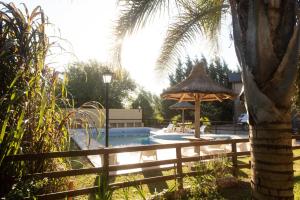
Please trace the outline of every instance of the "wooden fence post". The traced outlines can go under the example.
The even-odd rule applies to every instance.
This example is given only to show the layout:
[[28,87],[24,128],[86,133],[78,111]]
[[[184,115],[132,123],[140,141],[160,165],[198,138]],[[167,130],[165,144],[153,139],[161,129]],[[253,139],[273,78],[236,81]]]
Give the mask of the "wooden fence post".
[[179,176],[178,180],[179,184],[179,190],[183,189],[183,182],[182,167],[182,162],[181,147],[176,147],[176,151],[177,165],[177,175]]
[[[74,190],[74,180],[70,180],[68,184],[68,190]],[[67,200],[73,200],[73,197],[67,197]]]
[[236,152],[237,154],[237,149],[236,142],[232,142],[234,143],[231,143],[232,147],[232,154],[233,152],[232,158],[233,170],[233,174],[236,178],[237,176],[237,156]]

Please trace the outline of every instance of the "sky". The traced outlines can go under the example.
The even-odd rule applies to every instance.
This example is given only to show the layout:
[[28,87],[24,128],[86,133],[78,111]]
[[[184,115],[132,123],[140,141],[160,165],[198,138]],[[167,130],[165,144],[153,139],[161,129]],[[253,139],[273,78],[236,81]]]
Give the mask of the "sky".
[[[92,59],[104,63],[110,64],[112,47],[115,41],[112,36],[114,25],[119,13],[116,2],[116,0],[13,0],[17,7],[21,3],[25,3],[30,10],[40,5],[48,17],[49,21],[52,25],[47,28],[49,34],[53,40],[59,40],[61,46],[65,49],[57,54],[58,48],[54,51],[56,56],[51,56],[48,62],[59,71],[65,70],[69,63],[76,61],[87,61]],[[175,63],[171,70],[162,73],[155,70],[155,63],[159,55],[160,50],[167,28],[169,21],[168,17],[161,17],[155,19],[144,28],[124,40],[122,52],[122,67],[129,71],[131,77],[141,86],[145,89],[159,95],[164,88],[168,87],[168,74],[177,67]],[[210,43],[204,37],[200,37],[191,44],[188,44],[183,50],[179,58],[183,60],[189,55],[192,59],[197,57],[200,58],[202,54],[209,59],[217,55],[224,59],[231,70],[237,70],[238,63],[235,55],[233,42],[229,37],[230,20],[228,17],[222,25],[222,31],[220,34],[220,44],[218,52],[210,47]],[[11,2],[5,0],[4,2]]]

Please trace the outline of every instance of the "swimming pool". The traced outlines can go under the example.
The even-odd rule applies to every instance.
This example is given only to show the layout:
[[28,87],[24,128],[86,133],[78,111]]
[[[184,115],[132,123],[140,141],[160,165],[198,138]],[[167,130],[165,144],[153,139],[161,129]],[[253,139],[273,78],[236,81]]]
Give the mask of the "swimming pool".
[[[150,131],[153,129],[146,127],[141,127],[137,128],[111,128],[109,131],[109,146],[117,147],[124,146],[129,146],[144,145],[155,144],[155,142],[153,142],[149,136],[150,136]],[[95,129],[91,130],[91,138],[92,138],[97,141],[100,145],[104,146],[105,144],[105,133],[103,129]]]
[[[126,146],[146,145],[155,144],[163,144],[183,142],[189,142],[185,137],[190,136],[190,137],[195,135],[192,133],[166,133],[161,131],[153,130],[152,128],[144,127],[138,128],[113,128],[109,130],[109,146],[115,147]],[[81,138],[88,137],[88,135],[99,144],[99,146],[105,146],[105,133],[103,129],[96,129],[90,130],[88,134],[82,129],[78,129],[74,132],[82,135]],[[221,140],[230,139],[241,138],[247,137],[247,135],[241,136],[226,134],[204,134],[200,137],[204,139],[215,140]]]
[[[113,136],[109,136],[109,145],[115,147],[125,146],[129,146],[144,145],[154,144],[156,143],[152,141],[149,136]],[[97,137],[96,139],[100,144],[104,146],[105,144],[105,136],[100,136],[102,137]]]

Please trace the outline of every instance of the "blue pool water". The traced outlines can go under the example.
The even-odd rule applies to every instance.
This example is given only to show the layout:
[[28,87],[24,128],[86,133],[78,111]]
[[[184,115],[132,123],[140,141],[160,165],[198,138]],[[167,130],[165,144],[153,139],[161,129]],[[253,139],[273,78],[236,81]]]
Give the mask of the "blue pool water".
[[[163,134],[150,134],[151,128],[143,127],[138,128],[111,128],[109,131],[109,145],[114,147],[115,146],[128,146],[145,145],[163,143],[167,143],[179,141],[188,141],[183,137],[192,136],[194,135],[192,133],[176,134],[169,133]],[[94,129],[89,131],[89,135],[99,143],[105,146],[105,133],[103,129]],[[233,135],[217,134],[204,134],[203,137],[205,139],[222,140],[227,139],[231,139]],[[84,130],[77,130],[82,132]]]
[[[130,146],[143,145],[156,144],[148,137],[111,137],[110,135],[109,140],[109,145],[114,146]],[[105,144],[105,137],[101,138],[98,138],[97,141],[104,146]]]
[[[114,146],[131,146],[142,145],[155,144],[155,142],[151,140],[150,133],[151,128],[143,127],[139,128],[113,128],[109,130],[109,145]],[[94,130],[92,133],[92,137],[97,140],[100,144],[104,145],[105,143],[105,133],[103,129],[99,130]]]

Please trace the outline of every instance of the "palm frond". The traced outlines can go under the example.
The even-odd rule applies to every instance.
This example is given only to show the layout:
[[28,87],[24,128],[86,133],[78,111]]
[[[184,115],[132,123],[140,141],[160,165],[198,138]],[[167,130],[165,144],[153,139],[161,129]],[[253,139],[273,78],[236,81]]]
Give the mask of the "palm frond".
[[229,10],[229,6],[224,4],[224,0],[204,0],[200,1],[193,2],[189,1],[182,1],[182,5],[184,9],[183,13],[178,16],[173,24],[171,24],[168,30],[167,35],[161,50],[160,56],[157,62],[157,70],[165,70],[169,61],[175,59],[180,52],[180,48],[184,47],[187,43],[191,43],[198,34],[206,35],[211,40],[215,39],[219,30],[221,23],[222,15]]
[[[114,29],[116,41],[121,41],[126,35],[131,34],[136,30],[144,26],[147,21],[148,21],[157,14],[162,12],[169,8],[169,0],[119,0],[119,6],[121,7],[120,16],[118,20]],[[114,48],[114,58],[120,61],[121,50],[122,46],[122,42],[117,42]]]

